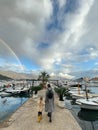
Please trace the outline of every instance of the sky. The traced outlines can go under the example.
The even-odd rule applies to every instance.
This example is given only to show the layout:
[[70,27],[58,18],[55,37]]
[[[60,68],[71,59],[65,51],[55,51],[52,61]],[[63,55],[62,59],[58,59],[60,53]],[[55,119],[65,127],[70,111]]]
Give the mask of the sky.
[[69,73],[79,71],[94,70],[98,70],[98,28],[97,30],[98,24],[98,15],[97,10],[98,4],[98,0],[0,0],[0,70],[10,70],[18,72],[25,72],[38,73],[42,71],[46,71],[48,73],[52,75],[58,74],[62,76],[70,76]]

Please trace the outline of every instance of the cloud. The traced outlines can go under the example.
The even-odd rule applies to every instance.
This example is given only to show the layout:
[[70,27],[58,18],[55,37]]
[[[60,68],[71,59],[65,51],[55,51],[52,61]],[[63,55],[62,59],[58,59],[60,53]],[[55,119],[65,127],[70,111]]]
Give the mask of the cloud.
[[63,78],[70,79],[74,78],[74,76],[68,74],[60,73],[59,72],[59,76]]
[[64,73],[66,74],[62,73],[57,73],[57,74],[52,72],[51,74],[50,72],[50,76],[56,78],[54,77],[58,78],[71,79],[75,77],[71,75]]
[[[68,73],[72,71],[77,69],[76,63],[80,63],[97,58],[98,53],[97,36],[98,32],[96,27],[98,22],[97,15],[97,8],[98,2],[91,0],[75,0],[74,2],[71,0],[59,0],[55,1],[47,0],[14,0],[16,1],[10,0],[8,1],[4,0],[0,2],[0,37],[13,51],[20,60],[22,65],[26,68],[25,62],[28,62],[32,64],[32,66],[36,66],[42,70],[46,70],[52,73],[57,71],[61,71],[61,73]],[[5,54],[4,51],[0,51],[1,60],[5,60],[8,58],[5,56],[12,57],[9,52],[8,48],[4,48],[4,46],[0,44],[0,50],[6,50]],[[33,71],[33,67],[29,68]],[[96,16],[96,21],[95,19]]]
[[0,64],[0,70],[9,71],[14,71],[22,73],[20,72],[26,72],[27,71],[26,68],[18,64],[9,63],[5,62],[7,63],[3,62],[5,63]]

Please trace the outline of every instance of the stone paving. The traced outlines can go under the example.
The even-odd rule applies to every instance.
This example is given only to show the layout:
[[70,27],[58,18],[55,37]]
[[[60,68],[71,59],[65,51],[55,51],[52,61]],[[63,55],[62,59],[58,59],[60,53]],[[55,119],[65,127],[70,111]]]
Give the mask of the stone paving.
[[[0,130],[82,130],[79,125],[74,118],[70,112],[70,111],[64,108],[60,108],[57,104],[58,100],[56,93],[55,95],[55,110],[53,114],[52,120],[51,124],[48,120],[47,114],[44,110],[43,113],[43,118],[41,122],[39,124],[37,121],[37,102],[38,98],[31,98],[22,106],[14,113],[5,121],[1,124],[0,125]],[[39,93],[39,95],[43,95],[44,97],[45,91],[46,90],[41,90]]]

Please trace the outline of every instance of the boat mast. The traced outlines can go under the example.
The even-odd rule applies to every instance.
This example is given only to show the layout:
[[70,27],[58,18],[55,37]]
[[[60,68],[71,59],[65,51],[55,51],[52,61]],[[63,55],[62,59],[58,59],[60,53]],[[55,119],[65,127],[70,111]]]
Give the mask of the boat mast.
[[88,95],[87,84],[88,78],[84,78],[85,84],[85,88],[86,100],[88,100]]

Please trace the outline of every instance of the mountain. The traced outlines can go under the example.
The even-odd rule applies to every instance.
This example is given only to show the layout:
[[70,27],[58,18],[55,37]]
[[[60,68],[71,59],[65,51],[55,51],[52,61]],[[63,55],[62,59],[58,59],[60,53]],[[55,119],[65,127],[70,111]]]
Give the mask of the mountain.
[[95,78],[89,79],[92,81],[98,81],[98,77],[93,77]]
[[37,76],[36,75],[23,73],[19,73],[12,71],[1,71],[0,69],[0,73],[1,75],[9,77],[13,79],[37,79]]
[[98,77],[98,70],[89,70],[85,71],[80,71],[68,73],[70,74],[74,76],[76,77],[74,78],[87,77],[89,78]]
[[[12,71],[4,71],[0,70],[0,74],[4,76],[6,76],[13,79],[37,79],[38,77],[39,76],[33,73],[20,73]],[[72,72],[67,75],[71,75],[71,76],[75,78],[73,79],[77,79],[81,77],[88,77],[89,78],[98,77],[98,70],[90,70],[86,71],[82,71]],[[51,75],[51,79],[58,79],[58,77],[52,76]],[[69,77],[67,76],[65,77],[60,77],[66,79]]]
[[12,80],[12,78],[5,76],[0,74],[0,80]]

